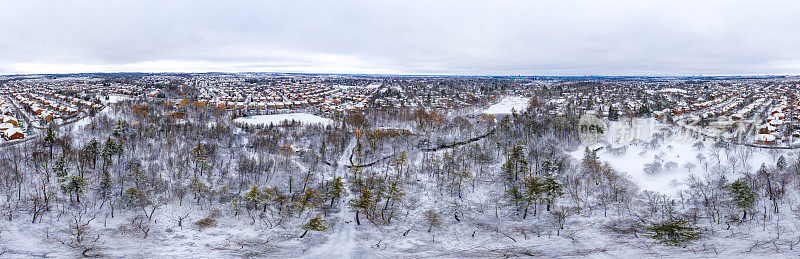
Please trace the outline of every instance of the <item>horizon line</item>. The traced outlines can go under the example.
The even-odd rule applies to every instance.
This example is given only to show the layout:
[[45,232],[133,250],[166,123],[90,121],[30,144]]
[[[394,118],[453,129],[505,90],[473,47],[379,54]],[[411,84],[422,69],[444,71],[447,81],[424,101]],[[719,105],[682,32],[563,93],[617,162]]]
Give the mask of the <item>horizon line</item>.
[[500,75],[462,74],[450,74],[444,73],[440,74],[432,73],[428,74],[422,73],[399,73],[395,74],[387,73],[345,73],[323,72],[286,72],[264,71],[216,71],[194,72],[183,72],[165,71],[161,72],[145,71],[129,71],[101,72],[76,72],[54,73],[14,73],[8,74],[0,72],[0,76],[8,77],[19,76],[35,76],[58,75],[74,75],[97,74],[198,74],[278,74],[301,75],[338,75],[361,76],[374,76],[378,77],[383,76],[414,77],[434,77],[438,76],[445,77],[552,77],[556,78],[561,77],[567,78],[582,77],[641,77],[664,78],[674,77],[683,78],[720,77],[800,77],[800,74],[733,74],[686,75],[674,74],[670,75],[644,74],[635,75],[613,74],[589,74],[581,75],[573,74],[569,75],[537,74],[519,74],[515,75],[511,74]]

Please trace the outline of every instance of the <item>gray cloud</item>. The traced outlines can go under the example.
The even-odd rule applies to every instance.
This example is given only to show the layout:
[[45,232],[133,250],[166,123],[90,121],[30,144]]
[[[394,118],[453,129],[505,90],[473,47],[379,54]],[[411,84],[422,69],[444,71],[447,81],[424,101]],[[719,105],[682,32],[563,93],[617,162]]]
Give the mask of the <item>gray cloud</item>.
[[790,1],[563,1],[119,1],[5,1],[0,10],[0,73],[36,73],[114,71],[257,71],[298,72],[514,75],[521,74],[583,75],[674,74],[688,75],[709,74],[797,74],[800,68],[800,18],[794,12],[800,9],[800,2]]

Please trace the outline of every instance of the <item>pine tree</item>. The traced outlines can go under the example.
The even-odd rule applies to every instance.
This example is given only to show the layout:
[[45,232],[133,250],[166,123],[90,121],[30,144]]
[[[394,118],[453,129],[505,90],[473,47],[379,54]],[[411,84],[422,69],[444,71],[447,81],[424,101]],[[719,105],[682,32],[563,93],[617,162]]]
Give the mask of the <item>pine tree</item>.
[[69,169],[68,168],[66,164],[65,156],[61,156],[54,164],[52,169],[59,181],[64,181],[68,174]]
[[255,207],[259,206],[264,205],[264,211],[266,211],[266,203],[264,199],[265,198],[263,194],[259,189],[257,185],[254,185],[249,191],[245,193],[243,199],[248,202]]
[[657,243],[672,246],[681,246],[689,242],[700,239],[702,236],[700,229],[684,221],[667,221],[663,222],[659,222],[645,228],[647,232],[645,235],[656,240]]
[[561,185],[553,175],[551,172],[547,172],[544,177],[544,194],[542,200],[546,203],[547,207],[545,210],[550,211],[552,205],[555,200],[563,194]]
[[92,161],[92,167],[94,170],[96,163],[96,159],[98,156],[100,152],[100,143],[96,140],[98,139],[94,138],[85,146],[84,145],[83,151],[91,155]]
[[53,130],[52,126],[49,126],[46,131],[45,136],[42,143],[44,147],[49,148],[49,157],[52,158],[53,156],[53,147],[55,146],[57,138]]
[[113,130],[113,135],[118,138],[123,136],[126,134],[129,127],[128,123],[124,121],[119,121],[115,126]]
[[66,194],[70,194],[70,197],[73,193],[76,198],[76,202],[80,203],[80,195],[84,192],[85,186],[85,179],[77,176],[71,176],[73,177],[68,177],[66,181],[62,185],[62,191]]
[[326,221],[322,219],[318,216],[315,217],[310,219],[309,220],[309,221],[300,228],[306,231],[299,237],[302,238],[306,235],[309,230],[318,231],[323,231],[329,227],[327,226],[326,225]]
[[199,205],[199,196],[204,193],[208,191],[208,187],[201,181],[197,178],[193,178],[189,186],[192,191],[197,202]]
[[619,119],[619,113],[617,109],[612,107],[609,110],[609,114],[608,116],[609,120],[616,121]]
[[[381,214],[382,218],[384,218],[384,212],[388,209],[390,202],[393,203],[401,199],[405,194],[401,186],[400,185],[400,181],[396,180],[394,181],[389,181],[389,185],[386,189],[385,197],[386,196],[384,207]],[[387,220],[389,222],[394,212],[392,212]]]
[[507,180],[512,183],[516,182],[520,179],[519,175],[522,173],[523,174],[528,172],[528,163],[525,159],[524,149],[521,145],[517,145],[512,147],[509,153],[509,156],[506,162],[503,166],[503,171]]
[[651,112],[650,108],[646,105],[641,105],[638,110],[637,113],[639,116],[648,116]]
[[318,207],[321,199],[322,199],[322,195],[318,191],[314,189],[306,189],[300,196],[296,201],[296,204],[300,212],[304,211],[307,208],[311,208]]
[[778,171],[782,171],[786,168],[787,164],[785,157],[782,154],[778,159],[776,163],[776,168],[777,166]]
[[332,180],[328,186],[328,190],[326,194],[331,198],[331,202],[330,206],[333,207],[334,203],[336,200],[341,198],[346,194],[344,184],[341,177],[337,176]]
[[551,206],[554,201],[563,194],[561,185],[558,181],[556,175],[556,169],[553,165],[551,161],[547,160],[542,162],[543,179],[544,185],[544,194],[541,200],[547,204],[547,211],[550,211]]
[[527,216],[527,212],[530,205],[534,205],[534,216],[536,216],[536,205],[539,200],[543,198],[542,194],[543,195],[545,191],[544,187],[545,185],[541,178],[537,177],[526,177],[521,184],[524,188],[524,190],[521,196],[522,200],[526,203],[525,211],[523,215],[524,220]]
[[124,204],[130,208],[141,208],[151,204],[151,202],[146,193],[136,188],[132,187],[125,191],[123,196],[123,200]]
[[119,144],[110,136],[109,136],[103,146],[101,153],[100,153],[103,159],[103,171],[107,170],[113,156],[120,156],[123,150],[121,142]]
[[745,180],[739,179],[729,185],[728,187],[731,197],[731,201],[736,207],[740,208],[743,212],[743,220],[746,219],[747,211],[755,207],[756,203],[756,193],[752,188]]
[[596,175],[600,170],[600,163],[596,151],[591,149],[587,146],[585,150],[584,156],[581,162],[582,166],[583,173],[586,174]]
[[97,192],[100,197],[104,200],[109,198],[112,192],[111,187],[112,189],[111,174],[106,171],[105,170],[102,174],[100,182],[98,186]]
[[356,212],[355,217],[357,225],[360,225],[359,213],[363,211],[366,215],[375,205],[375,197],[374,193],[370,190],[366,188],[360,188],[360,195],[350,200],[349,205],[352,211]]
[[437,228],[441,225],[442,221],[441,218],[438,213],[437,213],[433,210],[426,210],[423,216],[425,221],[425,223],[428,227],[428,233],[429,231],[430,233],[433,228]]
[[518,207],[520,206],[519,204],[525,202],[524,197],[518,186],[514,183],[506,192],[506,196],[514,205]]
[[203,143],[197,143],[192,151],[192,155],[194,156],[195,168],[195,177],[197,177],[198,170],[199,168],[199,174],[202,176],[204,172],[207,158],[206,150],[202,144]]

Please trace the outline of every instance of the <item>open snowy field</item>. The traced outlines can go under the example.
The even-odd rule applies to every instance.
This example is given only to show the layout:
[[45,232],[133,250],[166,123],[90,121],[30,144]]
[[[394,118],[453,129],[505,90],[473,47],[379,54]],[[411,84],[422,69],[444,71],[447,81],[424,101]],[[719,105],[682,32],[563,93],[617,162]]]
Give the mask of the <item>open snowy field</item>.
[[[733,180],[742,176],[744,171],[754,172],[763,163],[769,166],[774,166],[779,156],[784,155],[788,161],[796,155],[792,151],[762,149],[737,145],[733,145],[729,148],[715,147],[716,141],[689,135],[676,127],[664,124],[652,118],[628,120],[612,121],[608,122],[609,129],[605,137],[605,143],[596,143],[589,146],[593,149],[601,148],[597,152],[600,159],[615,169],[630,176],[641,189],[668,194],[673,194],[677,191],[685,188],[684,180],[691,175],[700,177],[716,168],[727,167],[726,176]],[[570,154],[579,161],[584,155],[586,146],[582,145]]]
[[131,100],[132,98],[129,96],[113,94],[112,94],[108,96],[108,98],[107,102],[110,104],[116,103],[127,100]]
[[513,96],[505,96],[500,102],[492,105],[481,112],[485,114],[495,115],[510,114],[514,111],[520,112],[524,110],[528,107],[529,98]]
[[299,122],[305,124],[319,124],[328,125],[333,123],[333,120],[315,115],[310,114],[306,113],[289,113],[287,114],[259,115],[236,118],[234,121],[239,123],[243,123],[253,125],[267,125],[271,124],[275,125],[279,125],[286,121],[290,122],[293,121]]

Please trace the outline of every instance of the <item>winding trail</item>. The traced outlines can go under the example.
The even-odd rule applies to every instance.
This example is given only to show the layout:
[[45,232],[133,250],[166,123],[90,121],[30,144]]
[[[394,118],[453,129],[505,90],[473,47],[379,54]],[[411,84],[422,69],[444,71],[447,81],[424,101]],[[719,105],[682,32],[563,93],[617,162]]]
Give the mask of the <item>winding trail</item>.
[[[353,258],[357,244],[355,240],[355,214],[346,207],[346,197],[353,197],[353,194],[349,188],[350,184],[346,176],[349,168],[370,166],[384,160],[395,156],[393,154],[368,164],[354,165],[351,159],[357,142],[354,137],[339,158],[336,163],[325,163],[335,168],[332,175],[326,175],[325,178],[330,179],[336,176],[341,176],[345,186],[346,195],[338,202],[338,211],[334,217],[335,218],[333,227],[327,231],[332,231],[326,243],[308,250],[306,258]],[[464,141],[451,143],[432,148],[419,148],[424,152],[432,152],[467,144],[480,140],[494,133],[496,129],[492,129],[484,134]]]
[[338,207],[339,211],[335,216],[336,220],[334,226],[328,231],[332,232],[327,242],[317,247],[310,249],[306,258],[353,258],[353,252],[356,246],[355,237],[355,222],[353,222],[355,216],[353,212],[348,209],[346,205],[346,197],[352,197],[352,192],[350,191],[349,184],[346,174],[349,167],[345,166],[349,161],[349,157],[356,145],[356,140],[352,138],[349,144],[338,160],[337,164],[332,176],[325,178],[331,178],[334,176],[341,176],[345,186],[346,195],[338,202]]

